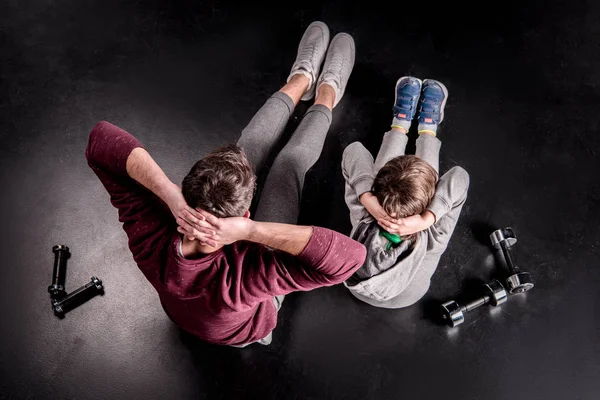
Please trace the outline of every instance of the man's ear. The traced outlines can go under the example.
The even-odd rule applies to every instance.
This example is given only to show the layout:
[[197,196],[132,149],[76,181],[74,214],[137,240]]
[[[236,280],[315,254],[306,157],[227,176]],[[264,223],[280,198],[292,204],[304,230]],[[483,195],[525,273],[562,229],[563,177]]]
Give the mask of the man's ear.
[[243,217],[246,218],[250,218],[251,213],[250,212],[248,209],[244,214]]

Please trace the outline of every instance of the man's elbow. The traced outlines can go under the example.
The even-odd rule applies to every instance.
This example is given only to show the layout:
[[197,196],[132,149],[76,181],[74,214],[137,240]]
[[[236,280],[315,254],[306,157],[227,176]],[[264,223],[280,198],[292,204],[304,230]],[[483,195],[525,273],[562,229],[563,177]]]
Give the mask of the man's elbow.
[[339,255],[339,256],[344,258],[341,266],[338,271],[330,276],[338,283],[341,283],[349,278],[364,264],[367,254],[365,246],[357,242],[353,241],[352,248]]

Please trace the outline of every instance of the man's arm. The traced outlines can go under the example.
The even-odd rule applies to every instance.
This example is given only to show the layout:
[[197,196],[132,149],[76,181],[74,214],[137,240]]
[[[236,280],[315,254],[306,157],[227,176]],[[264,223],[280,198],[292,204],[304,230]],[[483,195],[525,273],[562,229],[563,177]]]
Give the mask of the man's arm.
[[[325,228],[253,221],[242,217],[218,218],[204,211],[200,211],[205,217],[205,221],[196,221],[185,230],[191,231],[199,226],[211,229],[215,232],[213,239],[225,245],[238,241],[248,241],[265,245],[252,247],[244,256],[243,280],[247,282],[244,286],[245,292],[240,294],[248,304],[266,297],[284,294],[301,290],[305,291],[324,286],[328,286],[340,283],[349,278],[364,262],[366,255],[366,250],[364,246],[344,235]],[[266,246],[280,251],[269,251]],[[189,215],[188,219],[193,219],[193,215]]]
[[137,139],[125,131],[107,122],[99,122],[90,133],[85,155],[89,165],[105,187],[110,196],[111,203],[119,211],[119,221],[123,223],[123,228],[129,238],[129,247],[136,262],[149,280],[154,284],[159,281],[159,272],[153,265],[170,234],[175,231],[175,223],[170,211],[181,207],[181,201],[185,202],[176,185],[172,184],[144,149]]
[[277,223],[262,222],[250,221],[252,222],[250,231],[246,240],[262,244],[271,248],[275,249],[297,256],[305,249],[313,234],[313,228],[309,226],[300,226]]
[[185,221],[178,220],[186,232],[192,234],[196,237],[202,237],[201,229],[211,233],[210,240],[223,245],[228,245],[237,241],[248,241],[257,243],[297,256],[304,250],[313,235],[313,227],[287,224],[255,221],[245,217],[239,217],[219,218],[203,210],[193,211],[186,210],[181,213],[185,217]]

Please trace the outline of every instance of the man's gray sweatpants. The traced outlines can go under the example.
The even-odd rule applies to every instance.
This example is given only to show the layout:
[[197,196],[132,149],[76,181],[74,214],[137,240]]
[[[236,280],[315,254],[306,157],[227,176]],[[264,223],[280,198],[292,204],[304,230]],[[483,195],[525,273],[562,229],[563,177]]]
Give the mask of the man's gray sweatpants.
[[[306,173],[316,162],[320,156],[332,117],[331,111],[323,105],[315,105],[309,108],[302,121],[287,144],[277,156],[270,170],[263,188],[257,209],[255,219],[259,221],[296,224],[300,209],[302,190]],[[261,108],[243,131],[237,144],[242,148],[253,165],[257,176],[261,172],[269,155],[281,136],[294,110],[293,100],[287,95],[281,92],[276,92]]]
[[[332,118],[331,110],[322,105],[313,105],[307,112],[291,138],[277,156],[267,176],[257,208],[255,219],[259,221],[296,224],[299,215],[303,186],[306,173],[318,161]],[[279,140],[294,110],[293,100],[283,92],[276,92],[261,108],[243,131],[237,145],[243,149],[253,166],[256,175],[260,174],[274,146]],[[256,343],[270,345],[272,338],[272,332]],[[276,309],[280,308],[285,296],[278,296],[273,299]]]

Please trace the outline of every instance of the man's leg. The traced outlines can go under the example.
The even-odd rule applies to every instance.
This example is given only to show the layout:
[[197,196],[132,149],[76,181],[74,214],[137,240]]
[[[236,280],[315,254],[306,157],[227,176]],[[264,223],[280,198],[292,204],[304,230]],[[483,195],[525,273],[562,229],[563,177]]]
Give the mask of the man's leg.
[[329,30],[323,22],[314,22],[307,27],[298,47],[297,57],[294,63],[286,85],[271,97],[259,111],[243,131],[238,144],[245,152],[254,167],[255,173],[259,174],[263,167],[273,147],[281,136],[295,107],[301,99],[308,100],[314,96],[317,74],[325,56],[329,39]]
[[313,106],[309,109],[290,140],[277,157],[270,171],[264,186],[263,191],[256,213],[256,220],[263,221],[296,224],[300,208],[301,196],[306,172],[315,164],[319,157],[332,119],[332,109],[335,96],[333,89],[320,88],[318,97]]
[[331,42],[322,73],[318,80],[316,104],[310,108],[290,140],[277,157],[268,175],[256,213],[256,220],[263,221],[296,224],[298,218],[305,175],[309,168],[313,166],[319,157],[331,122],[333,108],[341,99],[354,64],[354,41],[348,34],[338,34]]
[[375,161],[374,170],[375,175],[389,161],[394,158],[405,154],[405,150],[408,139],[407,135],[416,112],[418,100],[421,90],[421,81],[413,77],[403,77],[398,80],[395,89],[395,100],[393,108],[394,117],[392,123],[392,129],[384,135],[380,149]]
[[252,119],[248,125],[243,131],[237,145],[243,149],[253,166],[255,173],[259,174],[263,167],[273,147],[277,142],[281,136],[295,107],[298,103],[306,91],[309,85],[309,80],[305,75],[298,74],[293,76],[287,84],[279,91],[272,95]]

